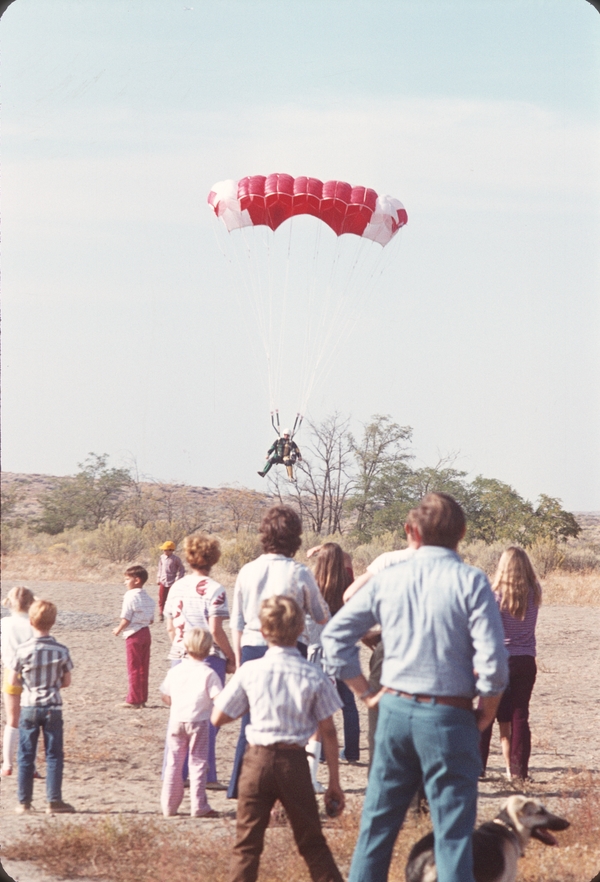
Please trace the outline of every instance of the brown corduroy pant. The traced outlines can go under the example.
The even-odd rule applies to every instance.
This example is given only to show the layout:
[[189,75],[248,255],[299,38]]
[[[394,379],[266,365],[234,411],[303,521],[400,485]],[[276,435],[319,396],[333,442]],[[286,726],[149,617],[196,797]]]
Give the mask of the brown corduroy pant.
[[248,745],[244,756],[238,788],[236,840],[231,859],[230,882],[253,882],[257,879],[260,859],[264,844],[264,835],[270,819],[270,812],[276,801],[280,800],[288,816],[297,846],[308,867],[313,882],[344,882],[322,832],[305,750],[275,746],[267,747]]

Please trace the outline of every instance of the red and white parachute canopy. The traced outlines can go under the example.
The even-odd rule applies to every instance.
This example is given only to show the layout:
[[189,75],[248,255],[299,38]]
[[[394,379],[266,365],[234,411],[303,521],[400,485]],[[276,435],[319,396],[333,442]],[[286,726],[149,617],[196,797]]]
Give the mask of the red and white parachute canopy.
[[337,235],[350,234],[375,241],[384,247],[407,222],[407,213],[400,201],[389,195],[380,196],[372,189],[352,186],[346,182],[334,180],[325,182],[304,176],[295,178],[286,174],[272,174],[267,176],[258,175],[245,177],[238,181],[226,180],[215,184],[209,193],[208,202],[229,231],[248,226],[266,225],[275,231],[285,220],[298,215],[312,215],[327,224]]

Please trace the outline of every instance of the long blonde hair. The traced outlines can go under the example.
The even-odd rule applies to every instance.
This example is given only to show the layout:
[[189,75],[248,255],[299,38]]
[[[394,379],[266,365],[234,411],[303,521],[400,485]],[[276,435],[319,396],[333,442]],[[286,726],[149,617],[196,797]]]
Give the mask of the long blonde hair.
[[493,590],[501,596],[500,609],[507,612],[518,619],[523,620],[527,612],[529,591],[533,590],[533,599],[535,606],[540,607],[542,595],[540,584],[527,553],[521,548],[517,546],[510,546],[503,553],[498,564],[492,585]]

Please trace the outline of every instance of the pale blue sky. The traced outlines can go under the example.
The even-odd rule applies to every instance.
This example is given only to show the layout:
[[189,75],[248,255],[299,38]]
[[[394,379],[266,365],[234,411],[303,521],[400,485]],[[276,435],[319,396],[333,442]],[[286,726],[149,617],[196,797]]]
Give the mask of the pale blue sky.
[[143,474],[210,486],[234,482],[260,488],[256,473],[271,437],[262,365],[252,355],[252,327],[239,307],[217,245],[206,193],[220,179],[275,172],[348,180],[401,198],[410,218],[392,265],[329,376],[312,397],[308,415],[318,419],[336,409],[352,415],[354,428],[377,412],[413,427],[416,462],[433,463],[439,452],[460,451],[457,466],[508,482],[528,498],[556,495],[572,510],[600,510],[600,15],[586,0],[327,2],[115,0],[111,2],[16,0],[2,18],[3,469],[68,475],[89,451],[109,453],[115,465],[134,455]]

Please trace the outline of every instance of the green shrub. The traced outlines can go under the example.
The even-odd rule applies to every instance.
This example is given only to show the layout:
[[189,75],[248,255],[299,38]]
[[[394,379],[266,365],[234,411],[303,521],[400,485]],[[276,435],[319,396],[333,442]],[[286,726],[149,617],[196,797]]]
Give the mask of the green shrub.
[[460,544],[459,551],[465,562],[482,570],[486,573],[491,580],[494,575],[501,555],[509,543],[499,541],[489,544],[482,540],[476,540],[468,543]]
[[235,539],[221,541],[222,554],[218,565],[230,574],[237,574],[243,565],[259,556],[262,552],[262,547],[257,535],[240,532]]
[[134,561],[146,548],[146,540],[141,530],[131,525],[116,523],[108,523],[102,525],[90,535],[88,542],[88,549],[96,553],[101,559],[116,563]]

